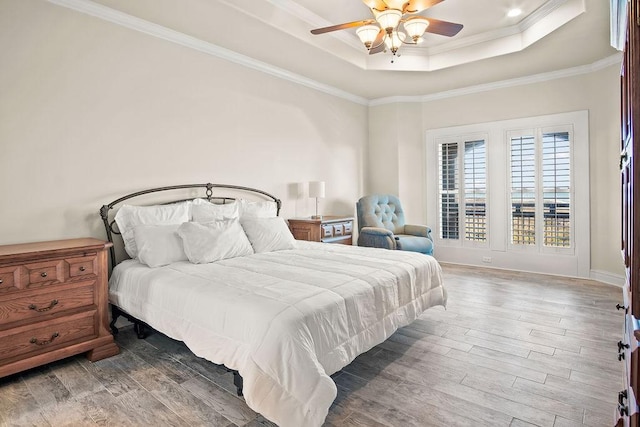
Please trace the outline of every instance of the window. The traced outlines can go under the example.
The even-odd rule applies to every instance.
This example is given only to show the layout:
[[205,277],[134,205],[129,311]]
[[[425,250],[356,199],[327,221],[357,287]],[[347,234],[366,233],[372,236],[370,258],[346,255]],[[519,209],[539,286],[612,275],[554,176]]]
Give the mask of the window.
[[543,245],[550,247],[571,247],[571,241],[571,185],[570,162],[570,147],[569,132],[554,132],[552,133],[544,133],[542,139],[542,168],[544,215]]
[[459,239],[458,184],[458,143],[446,143],[439,146],[440,182],[439,188],[440,198],[440,237],[444,239]]
[[483,242],[487,240],[486,229],[486,155],[484,139],[475,141],[465,141],[464,172],[464,181],[465,229],[465,239],[469,241],[476,241]]
[[588,113],[584,111],[573,112],[428,130],[426,134],[426,224],[432,226],[436,258],[442,261],[474,265],[488,265],[493,267],[583,277],[590,277],[590,226]]
[[[510,132],[510,205],[511,244],[522,247],[540,245],[544,247],[567,248],[571,247],[571,205],[570,134],[568,130],[547,132],[539,130],[522,133]],[[537,224],[541,224],[539,230]]]
[[[439,181],[439,234],[442,239],[459,240],[460,236],[464,236],[464,241],[473,242],[487,242],[486,198],[487,190],[486,167],[486,148],[485,139],[472,139],[455,142],[445,142],[438,145]],[[459,208],[461,202],[465,209],[461,212]],[[458,153],[464,153],[461,157]]]
[[511,240],[513,244],[530,245],[535,245],[535,212],[536,194],[535,141],[532,136],[511,137],[511,218]]

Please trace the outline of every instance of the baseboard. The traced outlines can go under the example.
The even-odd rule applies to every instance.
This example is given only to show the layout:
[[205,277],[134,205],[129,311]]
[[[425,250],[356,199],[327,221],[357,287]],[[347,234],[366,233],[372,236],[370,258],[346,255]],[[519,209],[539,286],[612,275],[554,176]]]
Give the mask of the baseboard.
[[[615,274],[608,272],[596,270],[590,270],[589,277],[584,278],[597,281],[607,285],[611,285],[622,288],[625,283],[625,277],[620,275]],[[439,261],[443,265],[458,265],[472,267],[477,267],[487,269],[495,269],[499,270],[520,272],[525,273],[553,275],[548,273],[532,271],[511,269],[492,266],[463,263]],[[575,276],[567,276],[557,275],[563,277],[580,278]]]
[[614,274],[609,272],[594,270],[590,270],[590,278],[604,283],[616,286],[622,288],[625,282],[625,277],[620,275]]

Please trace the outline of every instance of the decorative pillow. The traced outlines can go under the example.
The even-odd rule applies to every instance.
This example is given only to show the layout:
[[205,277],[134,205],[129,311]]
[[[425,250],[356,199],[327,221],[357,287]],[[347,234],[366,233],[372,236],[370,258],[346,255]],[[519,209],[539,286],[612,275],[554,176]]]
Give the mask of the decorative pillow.
[[295,240],[289,229],[284,219],[280,217],[275,217],[271,218],[243,218],[241,221],[242,226],[255,252],[257,253],[291,249],[295,248]]
[[203,199],[195,199],[192,201],[191,210],[192,220],[199,223],[207,223],[220,220],[228,219],[239,218],[240,214],[239,207],[239,203],[235,201],[230,203],[220,204],[215,204]]
[[134,235],[134,227],[142,225],[156,225],[179,224],[189,221],[190,217],[190,203],[186,202],[166,205],[142,206],[138,206],[124,205],[119,209],[114,218],[123,239],[126,251],[131,258],[137,258],[138,252]]
[[238,201],[240,205],[240,218],[251,217],[263,218],[276,217],[277,215],[277,204],[273,201],[250,201],[243,199],[239,199]]
[[179,227],[177,231],[183,242],[184,250],[190,262],[197,264],[208,263],[229,258],[241,256],[250,255],[254,253],[251,245],[238,219],[230,219],[232,220],[216,221],[204,224],[193,222],[184,223]]
[[167,225],[142,225],[134,227],[134,236],[136,245],[138,252],[138,260],[152,268],[167,265],[179,261],[185,261],[188,259],[184,251],[181,237],[176,233],[181,224],[169,224]]

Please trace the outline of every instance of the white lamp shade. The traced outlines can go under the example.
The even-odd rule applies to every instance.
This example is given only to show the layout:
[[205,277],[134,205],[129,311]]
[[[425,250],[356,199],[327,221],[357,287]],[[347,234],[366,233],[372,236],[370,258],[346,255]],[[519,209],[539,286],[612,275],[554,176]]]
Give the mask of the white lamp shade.
[[325,196],[325,182],[321,181],[311,181],[313,182],[309,182],[309,197],[314,198],[324,198]]
[[384,30],[391,29],[395,29],[398,25],[401,19],[403,14],[400,10],[392,9],[388,9],[378,14],[376,20]]
[[416,42],[424,33],[430,22],[426,18],[420,17],[416,17],[408,20],[404,23],[404,27],[408,35]]
[[356,32],[362,43],[368,48],[370,48],[372,44],[375,40],[380,30],[379,26],[373,25],[366,25],[357,29]]

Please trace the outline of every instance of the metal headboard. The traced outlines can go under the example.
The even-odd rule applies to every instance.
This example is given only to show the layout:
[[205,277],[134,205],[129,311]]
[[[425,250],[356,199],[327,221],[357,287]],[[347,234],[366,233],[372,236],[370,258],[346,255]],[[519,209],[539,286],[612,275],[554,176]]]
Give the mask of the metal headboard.
[[[201,198],[211,201],[216,201],[223,204],[229,201],[235,200],[235,197],[218,196],[213,196],[213,190],[214,188],[252,193],[258,194],[274,201],[277,206],[277,215],[279,215],[281,207],[281,200],[274,196],[264,191],[248,187],[233,185],[205,183],[207,184],[190,184],[170,186],[148,189],[129,194],[119,198],[108,204],[102,206],[99,211],[103,221],[109,242],[113,243],[113,236],[121,234],[118,230],[114,228],[115,220],[109,220],[109,211],[119,204],[130,199],[154,193],[176,190],[205,189],[204,197],[197,196],[167,201],[164,201],[160,204],[168,204]],[[111,244],[110,251],[111,265],[113,269],[117,264],[115,246]]]

